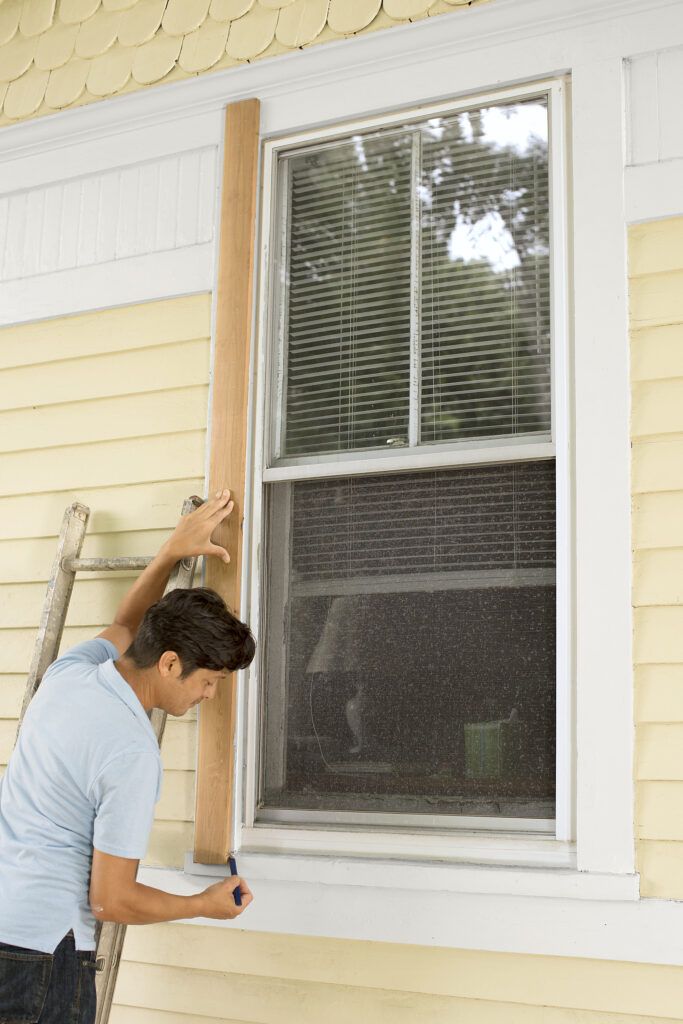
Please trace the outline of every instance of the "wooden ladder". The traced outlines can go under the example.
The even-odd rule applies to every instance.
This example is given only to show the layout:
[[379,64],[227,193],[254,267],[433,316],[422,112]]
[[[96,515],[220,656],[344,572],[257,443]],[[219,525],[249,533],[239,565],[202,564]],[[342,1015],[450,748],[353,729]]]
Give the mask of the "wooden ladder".
[[[90,512],[89,507],[76,502],[66,509],[48,585],[19,720],[19,728],[27,708],[50,664],[57,658],[75,579],[78,572],[98,572],[142,570],[152,561],[151,557],[80,558]],[[97,1009],[96,1024],[108,1024],[120,958],[127,926],[106,922],[97,925]],[[170,577],[165,593],[177,588],[191,588],[197,560],[196,556],[177,562]],[[148,716],[160,744],[166,723],[166,713],[154,708]],[[184,500],[181,514],[186,515],[202,504],[202,499],[194,496]]]

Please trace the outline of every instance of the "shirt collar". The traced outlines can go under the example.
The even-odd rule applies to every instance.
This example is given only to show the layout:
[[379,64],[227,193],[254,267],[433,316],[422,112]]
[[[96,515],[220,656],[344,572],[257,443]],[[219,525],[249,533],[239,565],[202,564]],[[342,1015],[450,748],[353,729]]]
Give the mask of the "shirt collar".
[[155,746],[160,746],[148,715],[135,692],[115,667],[113,659],[109,659],[99,665],[100,673],[109,689],[127,705],[150,737],[154,740]]

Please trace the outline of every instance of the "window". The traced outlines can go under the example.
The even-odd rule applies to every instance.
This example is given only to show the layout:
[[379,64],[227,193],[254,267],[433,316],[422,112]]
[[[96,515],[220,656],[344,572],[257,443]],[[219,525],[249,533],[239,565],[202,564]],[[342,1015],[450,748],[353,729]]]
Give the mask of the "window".
[[548,92],[371,127],[324,140],[276,147],[273,166],[273,255],[263,503],[262,656],[259,672],[260,737],[255,822],[366,826],[511,828],[554,831],[556,785],[556,511],[552,372]]

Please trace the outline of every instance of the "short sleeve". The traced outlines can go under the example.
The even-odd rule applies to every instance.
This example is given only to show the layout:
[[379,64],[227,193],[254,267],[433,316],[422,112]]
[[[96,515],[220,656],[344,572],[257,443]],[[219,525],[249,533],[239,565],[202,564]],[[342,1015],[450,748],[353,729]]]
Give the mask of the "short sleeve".
[[66,669],[77,666],[94,666],[111,659],[119,658],[119,652],[112,642],[103,638],[95,638],[76,645],[65,652],[49,666],[45,673],[44,678],[58,673]]
[[116,756],[100,771],[91,787],[90,795],[95,807],[93,845],[97,850],[110,855],[139,860],[145,856],[154,815],[154,808],[160,792],[161,772],[159,758],[153,753],[141,752]]

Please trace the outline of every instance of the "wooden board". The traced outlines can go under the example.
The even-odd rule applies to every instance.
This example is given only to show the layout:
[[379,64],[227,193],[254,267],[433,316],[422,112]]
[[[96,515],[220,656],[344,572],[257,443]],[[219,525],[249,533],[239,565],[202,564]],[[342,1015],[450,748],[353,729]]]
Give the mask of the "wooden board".
[[[233,611],[239,615],[240,573],[243,533],[249,357],[253,317],[253,281],[260,105],[254,98],[228,106],[226,113],[220,240],[219,275],[217,289],[209,486],[209,494],[229,486],[236,504],[233,514],[215,539],[229,549],[232,561],[228,567],[214,559],[207,564],[206,584],[219,592]],[[233,758],[236,706],[235,678],[213,700],[204,705],[200,718],[194,859],[199,863],[224,863],[231,845],[230,833],[234,779]]]

